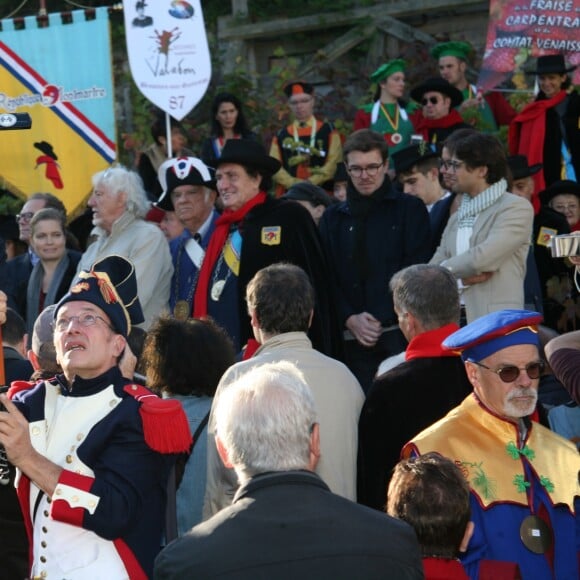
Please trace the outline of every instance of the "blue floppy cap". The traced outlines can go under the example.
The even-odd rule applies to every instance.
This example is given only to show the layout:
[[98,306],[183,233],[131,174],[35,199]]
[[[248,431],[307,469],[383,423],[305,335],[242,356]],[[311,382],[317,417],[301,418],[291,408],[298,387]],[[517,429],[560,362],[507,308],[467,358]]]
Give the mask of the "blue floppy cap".
[[441,345],[444,349],[453,351],[460,355],[464,361],[469,360],[478,362],[506,347],[523,344],[531,344],[539,347],[538,326],[544,317],[538,312],[523,310],[506,309],[488,314],[477,319],[447,337]]

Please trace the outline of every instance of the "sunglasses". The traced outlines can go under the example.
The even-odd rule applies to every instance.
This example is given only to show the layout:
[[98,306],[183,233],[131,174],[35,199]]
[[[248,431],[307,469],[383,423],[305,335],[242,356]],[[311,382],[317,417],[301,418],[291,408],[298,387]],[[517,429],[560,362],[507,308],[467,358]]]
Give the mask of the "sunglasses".
[[429,103],[433,105],[437,104],[439,102],[439,98],[437,97],[432,97],[422,99],[422,104],[423,106],[427,106]]
[[545,368],[545,364],[544,361],[534,361],[529,363],[522,369],[514,365],[507,365],[496,370],[476,361],[470,360],[473,364],[497,374],[504,383],[512,383],[518,378],[521,370],[525,370],[530,379],[538,379],[541,375]]

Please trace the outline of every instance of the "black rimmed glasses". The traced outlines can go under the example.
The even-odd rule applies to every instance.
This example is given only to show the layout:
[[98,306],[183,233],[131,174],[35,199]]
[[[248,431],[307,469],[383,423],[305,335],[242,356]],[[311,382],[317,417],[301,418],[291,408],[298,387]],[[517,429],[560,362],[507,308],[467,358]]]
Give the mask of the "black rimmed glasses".
[[439,102],[439,98],[434,96],[430,96],[432,97],[424,98],[421,100],[422,106],[426,106],[429,104],[435,105]]
[[369,177],[373,177],[377,175],[379,171],[385,164],[372,164],[365,167],[355,166],[348,166],[347,170],[352,176],[356,178],[360,178],[365,171]]
[[521,368],[514,365],[506,365],[497,369],[493,369],[479,362],[470,360],[473,364],[497,374],[504,383],[512,383],[518,378],[521,371],[525,370],[529,378],[534,380],[539,378],[545,369],[545,362],[541,360],[529,362],[525,367]]

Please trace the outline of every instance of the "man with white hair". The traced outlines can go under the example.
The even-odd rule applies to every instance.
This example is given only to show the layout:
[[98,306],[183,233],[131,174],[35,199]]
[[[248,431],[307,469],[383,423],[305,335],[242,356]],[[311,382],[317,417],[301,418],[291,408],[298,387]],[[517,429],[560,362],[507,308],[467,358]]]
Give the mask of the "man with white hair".
[[156,560],[154,578],[161,580],[184,578],[275,578],[279,580],[301,578],[365,579],[390,577],[400,579],[423,578],[422,567],[416,537],[407,525],[333,494],[313,471],[320,456],[319,428],[312,394],[298,370],[289,362],[278,362],[257,367],[243,376],[220,396],[215,413],[217,430],[216,444],[224,464],[235,469],[241,485],[231,505],[165,548]]
[[148,210],[148,203],[141,179],[136,173],[119,165],[97,173],[92,177],[93,190],[88,202],[93,214],[93,224],[97,239],[87,249],[79,262],[77,274],[84,270],[90,270],[95,262],[106,256],[119,255],[131,261],[135,268],[139,296],[145,319],[144,328],[148,328],[156,317],[166,312],[169,298],[170,283],[173,270],[171,257],[168,246],[163,234],[159,228],[143,219]]

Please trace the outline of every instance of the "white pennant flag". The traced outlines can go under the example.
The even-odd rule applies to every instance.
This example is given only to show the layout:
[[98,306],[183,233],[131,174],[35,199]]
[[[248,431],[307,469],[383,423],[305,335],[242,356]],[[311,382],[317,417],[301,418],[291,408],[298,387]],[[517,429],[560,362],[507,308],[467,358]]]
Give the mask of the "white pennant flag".
[[200,0],[141,0],[137,1],[123,0],[127,48],[131,72],[135,83],[144,96],[161,109],[178,120],[183,119],[204,96],[211,78],[211,61]]

